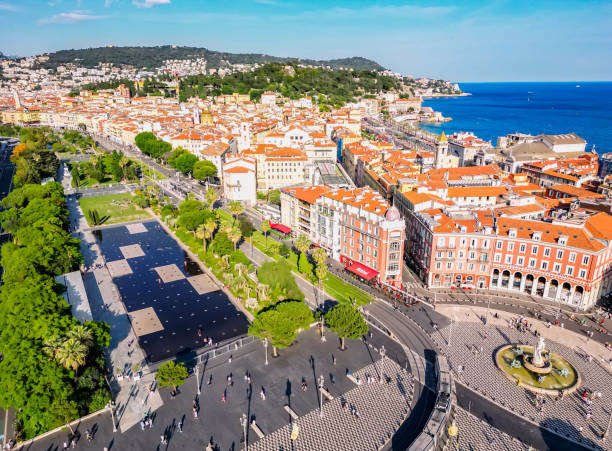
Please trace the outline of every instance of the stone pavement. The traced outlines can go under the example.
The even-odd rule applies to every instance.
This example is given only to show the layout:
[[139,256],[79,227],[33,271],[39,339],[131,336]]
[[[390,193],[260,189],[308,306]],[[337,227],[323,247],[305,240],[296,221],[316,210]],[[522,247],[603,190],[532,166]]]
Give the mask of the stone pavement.
[[[414,386],[414,382],[412,376],[390,359],[384,359],[383,366],[384,381],[381,385],[376,379],[380,366],[371,364],[351,374],[361,379],[362,384],[334,399],[323,403],[323,418],[318,409],[314,410],[259,440],[249,448],[258,451],[275,451],[283,449],[326,450],[377,450],[389,440],[409,414]],[[290,440],[293,423],[299,426],[299,434],[296,440]],[[359,418],[349,412],[351,407],[357,408]],[[366,382],[368,375],[374,377],[375,381],[370,384]]]
[[527,450],[532,449],[527,445],[474,416],[463,409],[457,406],[456,411],[455,421],[458,428],[458,433],[456,437],[451,437],[444,448],[444,450],[489,450],[494,451],[498,450],[515,451]]
[[111,371],[108,376],[117,410],[117,418],[121,431],[125,431],[140,421],[143,406],[156,411],[163,403],[158,392],[148,393],[143,388],[151,385],[154,375],[149,375],[137,381],[130,377],[125,378],[121,382],[114,375],[120,370],[131,376],[131,364],[140,363],[144,373],[148,373],[144,354],[138,345],[138,341],[131,327],[127,313],[119,297],[118,292],[107,269],[99,247],[93,234],[86,221],[77,199],[70,195],[67,200],[70,216],[70,223],[74,237],[81,239],[81,251],[84,257],[86,269],[83,278],[94,320],[107,322],[110,326],[111,342],[106,354]]
[[[537,339],[528,332],[522,333],[513,328],[509,328],[506,322],[496,324],[490,322],[488,328],[481,323],[467,320],[467,311],[463,315],[457,314],[457,321],[453,323],[449,347],[448,342],[451,329],[450,325],[444,327],[432,335],[447,357],[454,372],[456,380],[527,420],[570,439],[596,449],[605,446],[612,450],[612,444],[606,444],[601,441],[601,436],[607,426],[612,408],[608,390],[612,381],[612,375],[595,359],[589,363],[583,350],[571,347],[571,339],[562,339],[563,345],[550,339],[546,343],[546,347],[566,358],[579,372],[582,378],[582,387],[603,393],[604,397],[595,400],[592,406],[593,417],[588,421],[585,416],[586,410],[578,392],[567,396],[562,401],[548,397],[542,413],[538,412],[533,404],[534,394],[511,383],[494,364],[494,353],[500,346],[510,343],[527,343],[533,345]],[[484,350],[477,353],[472,352],[473,347]],[[546,328],[537,328],[544,334]]]

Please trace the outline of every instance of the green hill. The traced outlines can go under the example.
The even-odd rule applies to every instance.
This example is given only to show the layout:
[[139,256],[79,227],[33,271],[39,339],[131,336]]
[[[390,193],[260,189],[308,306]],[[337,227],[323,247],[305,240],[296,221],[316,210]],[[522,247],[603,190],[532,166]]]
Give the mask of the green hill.
[[49,60],[41,64],[42,67],[52,68],[69,63],[74,63],[86,67],[96,67],[100,62],[107,63],[112,63],[117,66],[130,65],[139,68],[155,68],[163,65],[163,60],[174,59],[191,59],[202,58],[207,59],[207,68],[216,68],[223,67],[226,63],[237,64],[269,63],[273,62],[282,63],[290,61],[319,66],[328,66],[335,69],[342,68],[352,68],[356,70],[385,70],[383,66],[371,60],[360,57],[355,57],[327,60],[317,60],[277,57],[263,54],[243,53],[232,53],[213,51],[205,48],[172,46],[168,45],[155,47],[105,47],[71,50],[63,50],[48,54]]

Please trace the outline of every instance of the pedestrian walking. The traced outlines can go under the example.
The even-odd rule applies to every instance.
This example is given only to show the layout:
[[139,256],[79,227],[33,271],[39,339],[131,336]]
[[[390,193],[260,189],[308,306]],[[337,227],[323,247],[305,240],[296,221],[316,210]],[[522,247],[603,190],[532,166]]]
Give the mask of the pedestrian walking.
[[212,383],[212,379],[213,379],[212,375],[210,375],[208,381],[207,385],[211,385]]
[[167,440],[165,434],[163,434],[160,436],[161,440],[161,444],[163,445],[167,444]]
[[140,421],[141,430],[144,431],[145,429],[145,421],[143,420]]
[[335,367],[336,363],[336,359],[335,355],[332,354],[332,363]]
[[194,420],[197,420],[198,418],[198,413],[197,408],[195,405],[192,410],[193,414]]
[[225,390],[222,394],[222,402],[225,403],[226,401],[226,392]]
[[181,433],[183,432],[182,428],[183,424],[182,426],[182,421],[178,423],[177,426],[178,431]]
[[264,388],[262,386],[260,393],[260,395],[261,399],[265,401],[266,397]]

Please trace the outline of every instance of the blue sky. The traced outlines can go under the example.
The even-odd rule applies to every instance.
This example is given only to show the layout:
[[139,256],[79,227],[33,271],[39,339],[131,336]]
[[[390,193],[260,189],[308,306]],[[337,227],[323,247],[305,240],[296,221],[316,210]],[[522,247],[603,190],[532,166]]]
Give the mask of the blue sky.
[[0,0],[0,50],[7,54],[28,55],[69,48],[95,47],[105,45],[156,45],[169,44],[199,46],[215,50],[264,53],[273,55],[323,59],[351,56],[365,56],[404,74],[449,79],[455,81],[507,81],[612,80],[612,2],[597,0],[514,0],[403,1],[202,0]]

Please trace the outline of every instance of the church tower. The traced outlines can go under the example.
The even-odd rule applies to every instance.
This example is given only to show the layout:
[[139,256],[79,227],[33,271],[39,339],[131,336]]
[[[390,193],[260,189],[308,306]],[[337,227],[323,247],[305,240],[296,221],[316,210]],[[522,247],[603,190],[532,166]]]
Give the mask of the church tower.
[[444,130],[439,137],[436,145],[435,164],[435,168],[438,169],[442,168],[445,161],[446,161],[448,153],[448,141],[444,132]]

